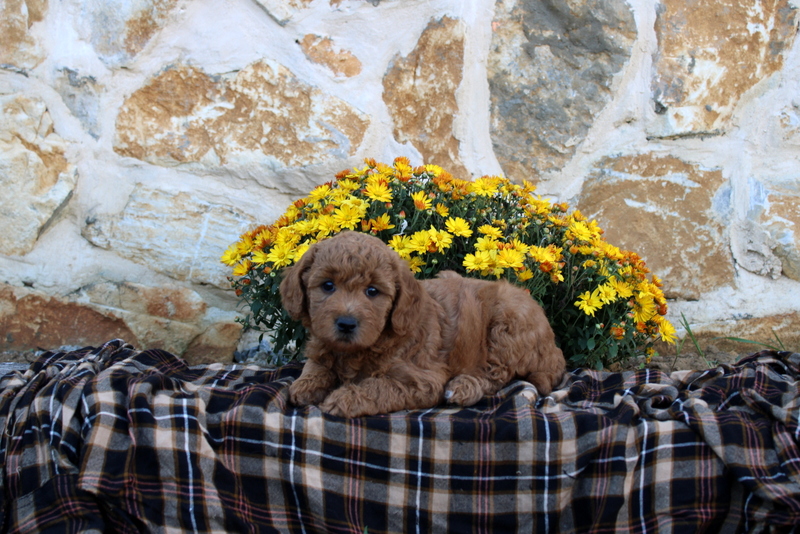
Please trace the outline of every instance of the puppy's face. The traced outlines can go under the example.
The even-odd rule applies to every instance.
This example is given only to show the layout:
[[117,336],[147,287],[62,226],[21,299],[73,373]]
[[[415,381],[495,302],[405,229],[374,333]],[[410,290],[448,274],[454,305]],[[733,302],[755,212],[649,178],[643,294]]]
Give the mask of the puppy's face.
[[[293,316],[301,318],[306,326],[315,337],[331,349],[340,352],[352,352],[367,348],[375,344],[387,328],[391,328],[390,320],[399,288],[397,277],[398,262],[403,261],[380,240],[363,234],[346,233],[321,242],[313,246],[283,282],[281,289],[284,305]],[[298,306],[296,301],[298,293],[303,302]],[[298,284],[300,291],[294,291]]]

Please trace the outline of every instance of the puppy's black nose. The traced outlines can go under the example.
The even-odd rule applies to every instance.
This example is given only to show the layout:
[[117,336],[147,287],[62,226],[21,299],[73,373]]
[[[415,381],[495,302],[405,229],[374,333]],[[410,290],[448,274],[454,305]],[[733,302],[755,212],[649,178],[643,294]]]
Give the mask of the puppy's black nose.
[[357,319],[349,316],[343,316],[338,318],[337,318],[335,323],[337,328],[340,333],[347,334],[351,334],[355,330],[358,325]]

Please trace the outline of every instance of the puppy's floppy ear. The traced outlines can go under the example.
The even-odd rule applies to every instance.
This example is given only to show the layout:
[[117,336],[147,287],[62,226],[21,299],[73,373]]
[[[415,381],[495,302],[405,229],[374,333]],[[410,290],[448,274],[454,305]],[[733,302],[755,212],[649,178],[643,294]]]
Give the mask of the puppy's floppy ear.
[[303,255],[298,263],[291,267],[286,269],[286,273],[280,285],[281,302],[284,308],[293,319],[299,320],[305,325],[309,318],[304,277],[311,267],[314,261],[315,252],[315,247],[311,246]]
[[398,256],[392,266],[394,272],[396,293],[390,318],[391,329],[399,336],[409,335],[419,321],[420,316],[418,306],[424,290],[422,286],[415,278],[406,261]]

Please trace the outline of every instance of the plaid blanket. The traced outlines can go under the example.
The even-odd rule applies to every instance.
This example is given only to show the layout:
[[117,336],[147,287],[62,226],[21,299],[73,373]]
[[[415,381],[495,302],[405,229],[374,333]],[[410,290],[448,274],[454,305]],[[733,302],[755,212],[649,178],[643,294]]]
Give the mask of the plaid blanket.
[[468,409],[440,408],[347,420],[324,415],[314,407],[298,409],[288,403],[287,387],[301,372],[297,365],[272,370],[240,365],[188,367],[176,356],[157,350],[139,352],[117,339],[97,349],[45,354],[25,372],[8,373],[0,378],[0,488],[2,532],[340,532],[344,533],[415,532],[792,532],[800,522],[799,391],[800,354],[762,352],[734,366],[666,374],[650,370],[621,373],[574,371],[552,395],[540,399],[530,384],[519,381]]

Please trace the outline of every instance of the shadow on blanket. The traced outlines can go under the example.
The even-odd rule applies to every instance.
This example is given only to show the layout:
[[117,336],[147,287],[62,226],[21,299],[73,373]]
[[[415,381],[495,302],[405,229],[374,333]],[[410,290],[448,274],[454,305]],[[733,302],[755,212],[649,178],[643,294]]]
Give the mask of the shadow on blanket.
[[737,364],[704,371],[604,373],[582,370],[570,374],[567,385],[542,400],[528,383],[516,382],[471,409],[435,409],[348,420],[323,415],[315,407],[297,409],[287,403],[287,387],[301,370],[296,364],[273,370],[238,365],[190,367],[171,354],[156,350],[139,352],[117,339],[97,349],[45,354],[24,373],[8,373],[0,378],[2,528],[4,532],[60,531],[135,532],[171,529],[192,532],[466,532],[679,531],[683,532],[792,531],[800,521],[799,391],[800,354],[761,352]]

